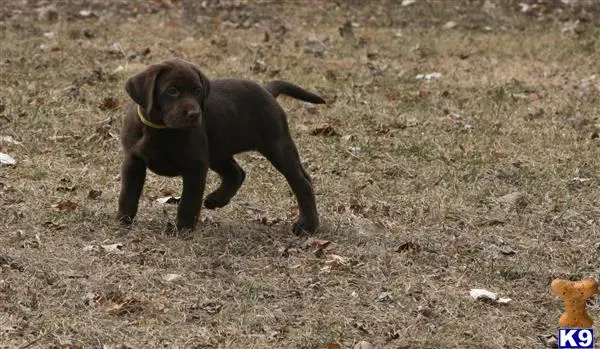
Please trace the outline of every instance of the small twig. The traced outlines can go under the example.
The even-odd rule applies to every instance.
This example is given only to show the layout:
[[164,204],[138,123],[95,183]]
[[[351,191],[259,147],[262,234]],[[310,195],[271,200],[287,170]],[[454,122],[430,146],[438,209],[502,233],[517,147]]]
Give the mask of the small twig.
[[41,335],[29,342],[17,348],[18,349],[23,349],[31,347],[33,345],[38,342],[42,339],[50,334],[49,332],[48,332]]
[[359,157],[359,156],[353,153],[349,150],[346,150],[347,153],[352,157],[358,159]]

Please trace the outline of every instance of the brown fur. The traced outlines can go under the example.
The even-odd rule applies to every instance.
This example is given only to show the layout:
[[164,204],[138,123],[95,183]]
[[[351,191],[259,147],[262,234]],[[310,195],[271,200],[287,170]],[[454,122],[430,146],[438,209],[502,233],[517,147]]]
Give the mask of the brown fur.
[[[122,130],[122,142],[124,156],[118,218],[123,224],[130,224],[136,215],[147,168],[159,175],[168,176],[181,176],[183,180],[183,189],[177,215],[177,230],[194,230],[199,216],[208,168],[217,172],[221,179],[221,185],[204,199],[205,208],[213,209],[225,206],[236,193],[245,179],[245,173],[233,157],[237,153],[254,150],[261,153],[285,176],[299,203],[300,215],[293,228],[295,234],[316,232],[320,226],[310,177],[301,164],[296,147],[290,135],[285,112],[274,98],[278,95],[283,94],[313,103],[325,103],[320,97],[284,81],[272,81],[263,87],[251,81],[234,79],[209,80],[195,65],[180,59],[174,58],[151,66],[128,80],[125,89],[134,102],[129,108]],[[138,104],[147,120],[167,127],[158,129],[143,125],[137,113]]]

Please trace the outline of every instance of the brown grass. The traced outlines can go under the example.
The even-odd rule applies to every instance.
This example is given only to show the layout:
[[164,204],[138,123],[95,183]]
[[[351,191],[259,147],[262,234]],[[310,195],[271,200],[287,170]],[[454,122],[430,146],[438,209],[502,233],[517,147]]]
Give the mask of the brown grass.
[[[347,349],[364,340],[379,348],[542,348],[538,335],[554,334],[563,305],[548,289],[552,278],[598,278],[600,142],[592,137],[600,111],[600,76],[583,85],[582,80],[598,73],[599,29],[593,21],[582,21],[575,31],[561,31],[571,20],[568,10],[558,17],[553,12],[532,16],[519,13],[517,3],[483,11],[481,2],[426,2],[404,7],[397,1],[373,1],[365,6],[321,1],[253,4],[225,11],[204,25],[181,25],[179,7],[160,6],[160,2],[130,2],[122,8],[114,2],[91,6],[100,16],[81,20],[76,14],[87,7],[77,2],[60,2],[58,21],[36,21],[35,6],[6,1],[1,18],[0,100],[7,108],[0,116],[0,136],[11,136],[23,145],[0,140],[0,152],[11,154],[19,164],[0,167],[0,348],[116,348],[123,344],[132,348],[323,348],[332,341]],[[290,232],[296,202],[282,176],[257,154],[238,155],[248,179],[228,208],[203,212],[203,226],[188,240],[165,235],[164,228],[175,215],[175,206],[155,204],[154,198],[181,191],[180,180],[148,175],[137,223],[128,231],[113,222],[119,187],[120,147],[118,138],[122,109],[99,109],[105,98],[115,97],[121,106],[127,102],[123,82],[136,70],[174,54],[198,63],[210,77],[244,77],[264,82],[275,77],[321,92],[330,103],[315,109],[282,97],[302,158],[313,177],[323,228],[316,238],[331,241],[327,247],[310,246]],[[486,288],[513,299],[509,305],[497,306],[471,300],[469,288]],[[342,40],[337,29],[347,20],[358,23],[354,40]],[[341,136],[311,135],[313,129],[330,124]],[[120,254],[85,246],[122,243]],[[524,201],[509,204],[498,199],[513,192],[523,193]],[[415,74],[441,72],[440,80],[417,81]],[[260,19],[260,26],[233,28],[228,22],[241,22]],[[600,308],[592,301],[588,312],[599,320]],[[323,57],[305,51],[306,47],[327,51]],[[217,185],[215,174],[209,175],[209,191]],[[441,28],[450,19],[459,24],[453,29]],[[307,43],[312,32],[323,43]],[[89,190],[101,190],[99,198],[89,198]],[[169,273],[182,276],[174,281],[165,279]],[[123,52],[107,50],[118,42]],[[284,35],[276,34],[281,25],[288,27]],[[56,40],[42,36],[56,31]],[[373,72],[387,67],[380,76]]]

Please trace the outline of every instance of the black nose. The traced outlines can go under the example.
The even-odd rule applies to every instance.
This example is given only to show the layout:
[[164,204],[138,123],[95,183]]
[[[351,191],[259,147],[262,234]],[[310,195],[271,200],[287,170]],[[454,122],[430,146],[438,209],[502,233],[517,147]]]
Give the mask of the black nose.
[[196,119],[200,117],[200,112],[196,110],[189,110],[186,116],[190,119]]

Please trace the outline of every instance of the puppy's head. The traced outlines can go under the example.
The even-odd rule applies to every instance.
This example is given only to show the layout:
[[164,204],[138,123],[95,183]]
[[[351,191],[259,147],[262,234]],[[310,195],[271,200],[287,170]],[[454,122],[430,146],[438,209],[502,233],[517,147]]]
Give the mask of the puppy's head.
[[172,58],[158,64],[150,65],[147,69],[130,78],[126,83],[125,90],[132,99],[145,110],[145,116],[153,122],[165,124],[168,128],[184,128],[193,126],[201,120],[205,101],[210,91],[210,84],[208,78],[194,65],[179,58]]

